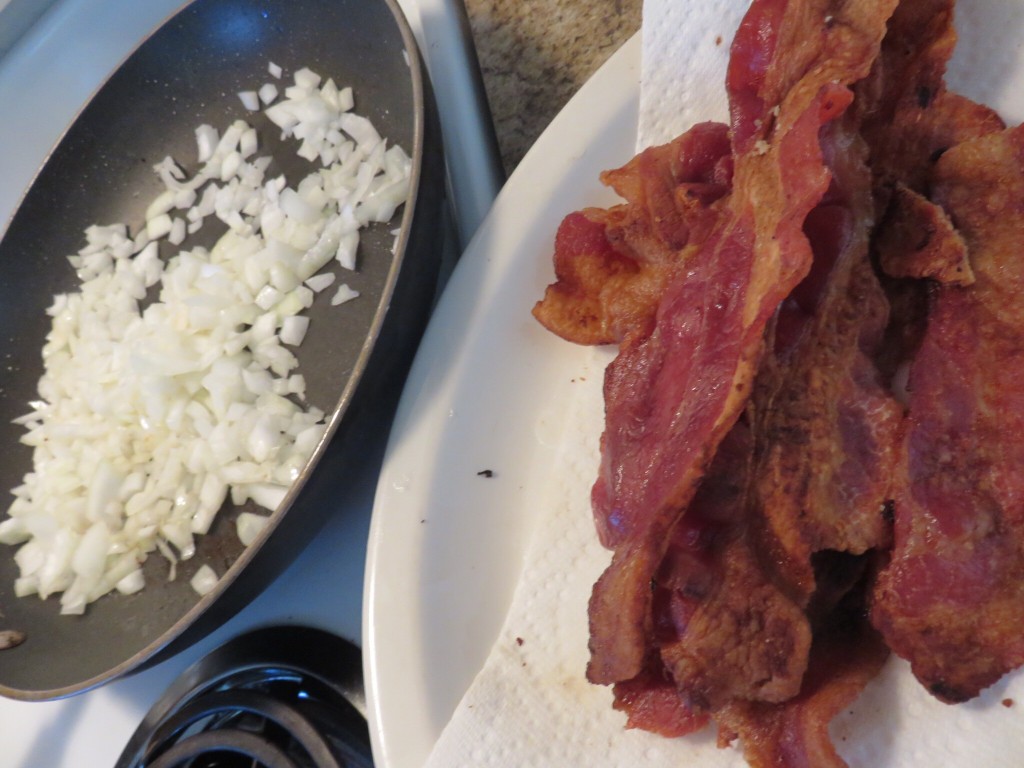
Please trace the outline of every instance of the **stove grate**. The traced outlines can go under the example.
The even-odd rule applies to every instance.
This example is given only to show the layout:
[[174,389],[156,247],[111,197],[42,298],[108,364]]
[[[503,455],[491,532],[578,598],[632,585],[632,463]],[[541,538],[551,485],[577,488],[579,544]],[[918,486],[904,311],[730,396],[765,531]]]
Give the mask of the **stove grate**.
[[275,627],[256,631],[232,640],[189,668],[147,714],[121,756],[116,768],[373,768],[362,690],[360,652],[338,636],[304,627]]

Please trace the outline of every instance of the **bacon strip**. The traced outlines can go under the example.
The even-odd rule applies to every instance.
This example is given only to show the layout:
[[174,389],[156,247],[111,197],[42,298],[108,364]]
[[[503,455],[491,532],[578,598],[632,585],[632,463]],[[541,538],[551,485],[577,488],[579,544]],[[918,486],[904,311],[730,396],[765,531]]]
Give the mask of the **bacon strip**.
[[753,768],[844,768],[848,765],[837,753],[829,735],[829,725],[833,718],[854,701],[864,688],[879,672],[888,654],[884,645],[869,628],[840,626],[837,631],[817,635],[803,689],[798,696],[782,704],[735,702],[715,715],[720,726],[719,743],[724,745],[738,738],[747,763]]
[[[843,118],[823,129],[819,137],[832,178],[826,195],[803,223],[814,255],[811,271],[784,302],[777,320],[774,349],[760,362],[753,399],[754,435],[741,419],[725,437],[685,514],[673,531],[671,542],[654,578],[654,644],[687,705],[714,714],[735,709],[737,702],[784,702],[800,693],[810,648],[811,620],[828,623],[837,602],[856,585],[864,572],[856,558],[816,557],[824,549],[860,554],[890,542],[890,527],[882,512],[902,409],[881,385],[869,353],[877,346],[887,319],[887,303],[868,260],[868,240],[873,221],[871,178],[854,120]],[[748,487],[755,437],[759,448],[757,493],[750,495]],[[817,570],[823,569],[824,582],[819,585]]]
[[884,513],[890,490],[890,476],[903,409],[883,385],[873,359],[888,319],[888,304],[868,258],[868,244],[874,220],[871,175],[866,165],[866,148],[850,115],[825,131],[822,140],[834,179],[826,199],[811,213],[805,225],[815,252],[811,274],[791,295],[779,313],[774,351],[762,364],[754,397],[759,452],[756,491],[759,546],[777,579],[803,607],[809,603],[816,589],[813,555],[825,549],[856,554],[888,545],[892,534]]
[[615,549],[611,564],[595,586],[590,605],[591,655],[587,678],[596,683],[610,683],[635,677],[644,666],[651,602],[649,586],[677,520],[689,502],[713,454],[747,402],[762,349],[764,328],[779,304],[808,271],[812,252],[802,229],[805,217],[827,191],[829,179],[818,142],[819,129],[843,113],[853,96],[846,86],[868,74],[896,0],[859,4],[755,0],[735,38],[727,81],[733,117],[734,188],[728,212],[679,276],[667,283],[650,337],[623,347],[607,371],[605,383],[606,427],[602,440],[602,468],[591,497],[605,544]]
[[782,701],[799,693],[811,642],[811,628],[800,607],[779,590],[760,565],[750,534],[748,491],[754,444],[747,423],[741,419],[723,440],[706,476],[686,513],[674,529],[672,539],[654,579],[654,642],[685,703],[701,712],[713,711],[734,699]]
[[669,276],[685,262],[688,253],[704,241],[718,215],[715,203],[730,190],[732,166],[727,126],[715,123],[699,124],[668,144],[645,150],[621,168],[603,173],[601,179],[627,201],[609,209],[591,208],[565,217],[556,236],[554,262],[556,279],[533,309],[534,316],[549,330],[570,341],[581,344],[619,343],[651,334],[656,307]]
[[635,678],[615,684],[613,707],[627,714],[627,728],[636,728],[655,733],[667,738],[678,738],[700,730],[710,721],[707,713],[698,711],[683,700],[672,677],[664,668],[659,658],[655,656],[645,670]]
[[876,177],[876,189],[881,201],[880,212],[885,209],[891,189],[898,183],[919,193],[927,193],[930,175],[935,162],[944,150],[964,140],[1000,130],[1006,126],[993,110],[947,90],[943,76],[956,42],[953,18],[954,0],[913,0],[900,3],[892,16],[880,55],[870,76],[856,88],[858,108],[863,117],[862,133],[871,148],[870,164]]
[[967,243],[977,280],[970,289],[941,285],[935,290],[925,335],[911,369],[910,417],[896,496],[895,546],[891,565],[882,573],[871,617],[895,652],[910,660],[915,675],[942,701],[964,701],[1024,662],[1024,638],[1018,624],[1024,609],[1024,436],[1024,314],[1019,297],[1024,293],[1024,264],[1019,255],[1024,226],[1024,127],[961,143],[947,151],[935,166],[934,197],[947,211]]
[[[940,699],[957,702],[971,697],[1024,660],[1024,647],[1008,618],[1024,608],[1020,593],[1022,534],[1014,471],[1024,452],[1016,421],[1021,364],[1016,340],[1024,329],[1024,318],[1015,315],[1010,294],[1022,288],[1015,266],[1024,191],[1021,175],[1019,130],[1002,133],[1003,123],[993,111],[947,91],[942,77],[956,38],[952,23],[953,0],[923,0],[899,5],[873,75],[859,90],[880,205],[889,209],[878,236],[883,265],[894,275],[930,275],[943,281],[927,294],[927,325],[894,347],[914,356],[910,376],[910,414],[898,458],[895,491],[895,544],[891,562],[876,587],[871,618],[895,652],[909,659],[916,676]],[[924,291],[920,284],[901,280],[890,285],[891,296],[912,305]]]
[[887,216],[880,227],[876,243],[881,268],[887,275],[898,278],[931,278],[940,282],[969,286],[974,280],[965,243],[943,210],[919,193],[899,181],[893,189]]
[[[734,41],[728,77],[732,126],[705,124],[601,177],[628,202],[607,210],[592,209],[566,217],[556,242],[556,282],[534,310],[539,320],[563,337],[583,343],[620,343],[620,354],[606,371],[601,473],[591,492],[598,534],[614,556],[590,597],[591,682],[614,683],[615,704],[634,726],[672,737],[715,721],[722,746],[738,738],[751,766],[842,767],[827,726],[877,672],[891,646],[934,694],[944,701],[964,701],[1024,662],[1024,639],[1016,628],[1024,609],[1024,480],[1024,361],[1024,262],[1014,257],[1024,229],[1024,128],[1007,131],[993,111],[947,91],[943,74],[955,41],[951,0],[906,0],[892,14],[896,0],[755,0]],[[909,419],[886,386],[911,358]],[[878,280],[868,254],[875,219],[874,257],[889,277]],[[892,547],[891,559],[878,578],[879,553]]]
[[1004,129],[1004,123],[993,110],[947,90],[944,73],[957,39],[953,21],[954,0],[916,0],[900,4],[891,19],[881,54],[869,78],[857,88],[858,110],[863,116],[862,132],[872,150],[870,162],[875,178],[875,190],[880,222],[876,236],[880,265],[890,277],[925,277],[966,286],[973,280],[965,246],[943,210],[928,199],[932,169],[943,152],[958,143]]

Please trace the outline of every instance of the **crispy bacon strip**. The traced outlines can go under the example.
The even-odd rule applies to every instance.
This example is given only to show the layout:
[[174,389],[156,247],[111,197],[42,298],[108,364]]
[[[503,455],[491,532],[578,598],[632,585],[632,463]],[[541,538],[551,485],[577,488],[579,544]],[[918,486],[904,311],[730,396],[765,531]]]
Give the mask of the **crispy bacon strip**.
[[838,631],[817,634],[803,689],[798,696],[782,704],[735,702],[715,715],[720,727],[719,742],[723,746],[738,738],[746,760],[752,768],[845,768],[847,764],[837,753],[829,735],[829,725],[832,719],[857,698],[866,685],[877,675],[888,655],[887,650],[876,634],[863,625],[850,627],[841,624]]
[[861,554],[870,549],[887,546],[892,536],[884,512],[890,489],[890,476],[903,409],[883,385],[873,359],[888,319],[888,304],[868,258],[868,244],[874,221],[871,176],[866,164],[866,149],[851,115],[826,130],[822,140],[834,180],[825,201],[812,211],[804,225],[815,251],[811,273],[791,295],[779,313],[774,351],[762,364],[754,397],[759,455],[755,495],[759,546],[775,577],[802,607],[808,605],[816,588],[813,554],[825,550]]
[[880,266],[887,275],[898,278],[930,278],[940,282],[961,285],[970,285],[974,280],[965,243],[944,211],[921,194],[899,182],[894,186],[886,218],[880,226],[876,244]]
[[[942,700],[959,701],[970,697],[1024,660],[1024,649],[1005,616],[1023,607],[1015,585],[1021,577],[1019,507],[1013,503],[1013,476],[1022,451],[1012,423],[1020,355],[1013,341],[1024,329],[1020,319],[1000,310],[1014,305],[1004,292],[1021,288],[1011,265],[1020,227],[1021,183],[1018,132],[998,133],[1004,125],[993,111],[947,91],[942,75],[956,39],[952,23],[953,0],[921,0],[898,7],[873,76],[860,89],[880,204],[889,208],[878,238],[883,265],[894,274],[929,274],[945,283],[929,292],[927,327],[894,347],[912,353],[910,415],[897,466],[894,558],[876,588],[872,618],[894,650],[910,660],[917,677]],[[907,280],[891,286],[891,295],[911,306],[923,289]],[[968,288],[957,287],[957,265],[973,270],[977,282]],[[969,264],[956,253],[964,247]]]
[[754,444],[748,424],[741,419],[723,440],[707,474],[685,514],[673,531],[671,542],[655,575],[653,604],[655,627],[653,640],[666,670],[673,678],[683,701],[700,712],[713,711],[734,699],[783,701],[799,692],[811,642],[811,628],[800,607],[790,600],[763,570],[750,537],[748,491]]
[[699,712],[682,699],[674,681],[662,664],[659,657],[654,656],[641,674],[631,680],[616,683],[614,687],[614,708],[627,714],[627,728],[636,728],[655,733],[667,738],[678,738],[700,730],[708,723],[709,717],[706,712]]
[[[777,320],[774,348],[760,364],[753,401],[756,434],[741,419],[723,440],[683,519],[678,523],[654,580],[654,640],[666,671],[675,681],[681,706],[713,714],[727,741],[741,719],[746,733],[760,733],[757,750],[766,751],[775,734],[784,742],[777,752],[792,764],[811,764],[833,754],[826,726],[838,706],[852,698],[877,667],[858,665],[842,669],[834,681],[820,658],[805,684],[812,623],[829,628],[837,623],[836,606],[853,590],[863,590],[864,559],[836,552],[859,553],[888,544],[891,530],[882,513],[902,410],[879,383],[877,371],[868,353],[876,348],[887,320],[887,303],[868,260],[868,241],[873,219],[871,175],[865,164],[866,149],[849,115],[823,129],[820,139],[832,178],[829,191],[803,224],[815,256],[810,272],[784,303]],[[615,689],[628,688],[632,702],[647,683],[651,698],[664,696],[664,680],[643,675]],[[759,445],[757,494],[748,494],[755,436]],[[839,617],[852,634],[865,632],[864,620]],[[807,691],[828,685],[829,695],[810,695]],[[660,720],[647,718],[640,727],[660,728]],[[800,694],[792,706],[780,706]]]
[[1024,287],[1024,262],[1019,257],[1024,228],[1024,127],[957,144],[942,156],[934,171],[933,194],[965,237],[977,280],[969,289],[940,285],[934,292],[926,333],[910,372],[910,418],[896,493],[895,543],[891,565],[881,575],[871,617],[895,652],[910,660],[915,676],[942,701],[964,701],[1024,662],[1024,638],[1018,624],[1024,612],[1024,412],[1024,314],[1020,300]]
[[705,240],[718,214],[715,203],[728,191],[731,180],[731,157],[727,126],[715,123],[698,124],[670,143],[643,151],[622,168],[602,173],[602,180],[627,201],[609,209],[591,208],[565,217],[556,236],[554,262],[556,279],[533,309],[534,316],[548,329],[571,342],[586,344],[616,343],[649,335],[658,301],[670,276],[685,262],[686,254]]
[[[875,234],[875,246],[882,271],[895,278],[926,277],[947,283],[968,284],[974,280],[966,247],[945,211],[929,199],[934,164],[950,146],[1004,129],[1004,123],[994,111],[947,90],[943,75],[956,41],[953,19],[954,0],[916,0],[900,3],[892,17],[882,50],[871,75],[857,86],[856,105],[863,121],[861,131],[869,146],[879,224]],[[888,300],[898,321],[889,325],[879,362],[886,378],[901,390],[905,388],[907,361],[912,358],[920,344],[927,316],[927,283],[917,279],[884,280]]]
[[947,90],[944,73],[957,40],[953,20],[954,0],[916,0],[900,4],[892,17],[882,50],[871,75],[857,88],[857,107],[863,118],[862,132],[871,149],[871,162],[880,221],[876,237],[881,268],[892,277],[928,278],[967,286],[973,279],[965,247],[942,209],[928,199],[932,169],[943,152],[957,143],[1004,129],[1004,122],[993,110]]
[[943,151],[961,141],[1004,128],[1003,122],[993,110],[947,90],[943,76],[956,43],[953,17],[955,0],[914,0],[900,3],[892,16],[882,48],[871,75],[857,87],[857,103],[863,119],[862,132],[871,149],[870,165],[876,176],[876,189],[885,200],[896,181],[917,192],[926,193],[932,167]]
[[829,180],[818,143],[818,130],[844,112],[853,95],[846,86],[868,74],[895,0],[880,0],[858,4],[756,0],[735,37],[727,80],[733,117],[734,188],[728,212],[681,273],[667,284],[650,337],[623,348],[607,370],[605,383],[606,427],[602,440],[602,467],[592,498],[603,542],[614,549],[612,563],[594,587],[590,605],[591,644],[590,681],[605,684],[632,678],[643,669],[650,618],[650,585],[676,521],[688,504],[718,444],[734,424],[749,396],[760,355],[765,326],[779,304],[808,271],[812,253],[802,229],[805,217],[825,194]]

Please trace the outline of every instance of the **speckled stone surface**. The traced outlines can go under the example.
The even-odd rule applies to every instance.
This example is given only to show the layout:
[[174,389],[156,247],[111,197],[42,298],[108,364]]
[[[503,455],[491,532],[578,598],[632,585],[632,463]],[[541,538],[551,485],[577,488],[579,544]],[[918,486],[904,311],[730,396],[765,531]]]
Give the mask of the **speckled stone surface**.
[[590,76],[640,27],[642,0],[465,0],[485,86],[506,171],[510,173],[551,120]]

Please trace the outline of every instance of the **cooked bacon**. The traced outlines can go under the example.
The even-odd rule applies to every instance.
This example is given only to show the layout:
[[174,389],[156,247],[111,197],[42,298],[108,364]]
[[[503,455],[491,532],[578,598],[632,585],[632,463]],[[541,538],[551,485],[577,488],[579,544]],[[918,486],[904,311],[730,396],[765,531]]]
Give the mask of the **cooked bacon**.
[[[899,5],[874,74],[858,95],[869,108],[864,132],[870,142],[880,204],[889,207],[878,241],[883,265],[894,274],[926,275],[944,282],[929,291],[925,331],[905,336],[894,347],[912,355],[908,431],[900,451],[895,492],[895,544],[892,561],[876,589],[872,618],[896,653],[910,659],[914,672],[935,695],[946,701],[966,700],[1024,660],[1024,649],[1006,615],[1023,607],[1015,585],[1021,577],[1019,512],[1013,501],[1014,469],[1022,452],[1014,423],[1020,362],[1015,340],[1024,328],[1007,291],[1016,291],[1014,247],[1019,240],[1021,194],[1019,140],[1016,131],[1001,133],[1003,123],[993,111],[947,91],[942,77],[956,37],[951,24],[953,0],[924,0]],[[921,303],[922,285],[900,280],[890,295],[912,307]],[[973,269],[977,282],[969,287],[957,287],[959,266]]]
[[633,679],[616,683],[613,688],[615,697],[613,707],[627,714],[627,728],[638,728],[669,738],[678,738],[700,730],[708,723],[709,717],[706,712],[698,712],[681,698],[674,681],[662,665],[659,657],[653,656],[644,671]]
[[[1004,123],[995,111],[947,90],[943,75],[957,40],[953,22],[954,0],[916,0],[900,4],[891,18],[882,51],[870,76],[858,88],[857,106],[865,121],[861,130],[871,149],[871,166],[876,179],[875,188],[880,224],[876,237],[881,268],[892,277],[928,278],[965,285],[973,279],[964,245],[943,211],[928,199],[932,169],[945,150],[961,142],[1004,129]],[[900,283],[896,290],[920,290],[920,286]]]
[[654,643],[663,663],[687,705],[699,711],[713,711],[733,699],[783,701],[799,693],[811,640],[811,629],[802,610],[775,585],[759,563],[750,535],[748,491],[754,440],[746,423],[741,419],[726,436],[688,510],[673,531],[672,538],[653,583]]
[[934,168],[933,195],[950,216],[967,243],[976,278],[972,287],[936,286],[926,332],[910,372],[910,417],[896,486],[895,541],[891,564],[881,575],[871,617],[895,652],[910,660],[915,676],[942,701],[964,701],[1024,662],[1024,638],[1018,624],[1024,612],[1024,461],[1024,315],[1020,298],[1024,289],[1024,263],[1018,255],[1024,232],[1024,127],[961,143],[945,152]]
[[[606,236],[606,221],[612,212],[590,209],[570,214],[563,219],[556,234],[554,262],[557,282],[547,288],[544,299],[535,305],[533,314],[547,329],[569,341],[580,344],[598,344],[613,343],[620,334],[616,328],[621,319],[614,316],[608,305],[623,295],[648,297],[660,291],[662,268],[657,263],[644,270],[633,260],[615,250]],[[625,314],[645,316],[652,298],[639,301],[639,311],[629,308]],[[652,271],[655,279],[649,281]]]
[[871,175],[866,165],[866,147],[857,134],[855,121],[849,117],[831,125],[822,140],[834,179],[828,196],[809,216],[805,226],[815,254],[811,274],[791,295],[779,314],[774,350],[762,363],[753,403],[759,454],[756,489],[758,543],[774,574],[801,606],[807,606],[816,589],[814,554],[824,550],[859,554],[888,545],[892,533],[883,513],[890,489],[890,474],[903,410],[881,381],[873,359],[888,319],[888,304],[869,260],[868,244],[874,220]]
[[914,0],[900,3],[889,22],[889,29],[870,77],[858,85],[858,109],[863,116],[862,133],[871,148],[870,164],[876,177],[876,191],[882,196],[883,210],[890,190],[897,182],[918,193],[927,193],[931,170],[941,153],[956,143],[1005,128],[1001,119],[993,110],[947,90],[943,76],[956,42],[953,16],[954,0]]
[[[875,180],[876,209],[880,223],[875,238],[881,268],[894,277],[925,276],[945,282],[961,282],[959,266],[965,275],[970,268],[969,258],[959,259],[956,231],[947,232],[948,215],[928,199],[932,170],[942,153],[959,142],[1004,129],[1004,123],[994,111],[947,90],[943,75],[956,41],[953,19],[954,0],[916,0],[900,3],[892,17],[880,55],[870,76],[858,85],[856,104],[863,121],[861,131],[870,148],[870,163]],[[920,344],[927,314],[927,284],[917,279],[886,279],[884,283],[893,314],[900,321],[889,324],[878,363],[888,381],[905,381],[906,361],[912,358]]]
[[617,343],[647,336],[653,326],[655,310],[669,276],[685,263],[687,253],[703,242],[717,216],[716,202],[728,191],[731,180],[731,155],[726,125],[714,123],[699,124],[668,144],[644,150],[622,168],[602,173],[602,180],[627,201],[609,209],[591,208],[565,217],[556,236],[554,262],[556,278],[532,313],[546,328],[566,339],[581,344]]
[[[953,23],[954,0],[916,0],[900,4],[891,18],[882,51],[870,76],[858,86],[856,103],[863,117],[862,133],[871,148],[870,164],[875,176],[875,191],[880,223],[876,236],[880,266],[892,277],[923,277],[967,285],[972,279],[969,261],[958,234],[952,229],[945,213],[928,198],[932,168],[944,151],[958,143],[1004,129],[1004,123],[993,110],[949,91],[943,78],[957,39]],[[918,346],[920,333],[916,307],[923,299],[923,285],[908,280],[888,284],[889,299],[912,311],[910,316],[903,314],[903,325],[889,330],[895,337],[889,345],[892,367]]]
[[876,239],[876,247],[881,268],[892,278],[930,278],[939,282],[960,285],[970,285],[974,280],[965,242],[942,208],[900,182],[896,182],[885,220],[880,224]]
[[[609,236],[622,243],[623,247],[640,259],[648,248],[666,247],[677,251],[687,245],[703,241],[717,217],[707,209],[730,189],[732,174],[732,157],[727,125],[708,122],[697,124],[669,143],[645,149],[621,168],[603,172],[600,179],[633,206],[632,210],[642,211],[643,218],[637,227],[621,226]],[[656,242],[648,244],[651,237]]]
[[752,768],[845,768],[846,764],[837,753],[829,735],[829,724],[834,717],[856,699],[868,682],[876,676],[888,655],[888,651],[878,637],[862,625],[841,626],[838,631],[817,633],[810,664],[800,695],[786,702],[778,704],[735,702],[716,713],[715,718],[719,725],[719,743],[723,746],[738,738],[746,760]]
[[770,397],[763,398],[764,422],[759,434],[763,444],[757,488],[761,508],[759,544],[777,577],[803,606],[811,599],[816,586],[813,554],[825,550],[856,553],[887,546],[892,536],[885,512],[890,490],[890,475],[903,409],[880,382],[878,372],[871,358],[857,345],[860,322],[871,315],[857,316],[857,308],[884,316],[887,306],[869,264],[864,260],[848,278],[847,292],[837,296],[843,314],[832,314],[823,334],[814,338],[820,344],[807,344],[791,365],[779,365],[775,376],[783,381]]
[[[540,321],[572,341],[621,345],[605,376],[606,421],[592,502],[599,540],[614,553],[590,597],[590,681],[614,685],[615,703],[633,726],[672,736],[689,733],[713,719],[722,745],[738,739],[751,766],[845,766],[829,739],[828,724],[878,671],[890,647],[910,662],[915,675],[941,700],[961,702],[1024,662],[1024,641],[1017,628],[1024,606],[1024,454],[1024,264],[1015,254],[1024,237],[1024,127],[1007,131],[994,111],[948,91],[943,76],[955,42],[951,0],[905,0],[892,14],[897,0],[755,0],[735,37],[727,78],[732,125],[702,124],[670,144],[648,150],[601,179],[627,201],[607,210],[589,209],[565,218],[556,242],[556,281],[534,311]],[[892,395],[910,360],[910,382],[902,405]]]
[[665,287],[650,337],[624,346],[607,371],[605,383],[606,427],[602,439],[602,469],[592,497],[602,543],[614,549],[612,562],[595,586],[590,605],[591,651],[588,679],[605,684],[633,678],[643,669],[651,618],[650,585],[676,522],[684,511],[721,440],[732,427],[748,399],[761,352],[764,328],[778,306],[808,271],[812,252],[802,229],[805,218],[823,196],[830,182],[818,141],[819,129],[843,113],[853,96],[846,86],[868,74],[896,0],[857,3],[799,2],[755,0],[736,34],[727,79],[733,119],[734,188],[724,213],[707,240]]

